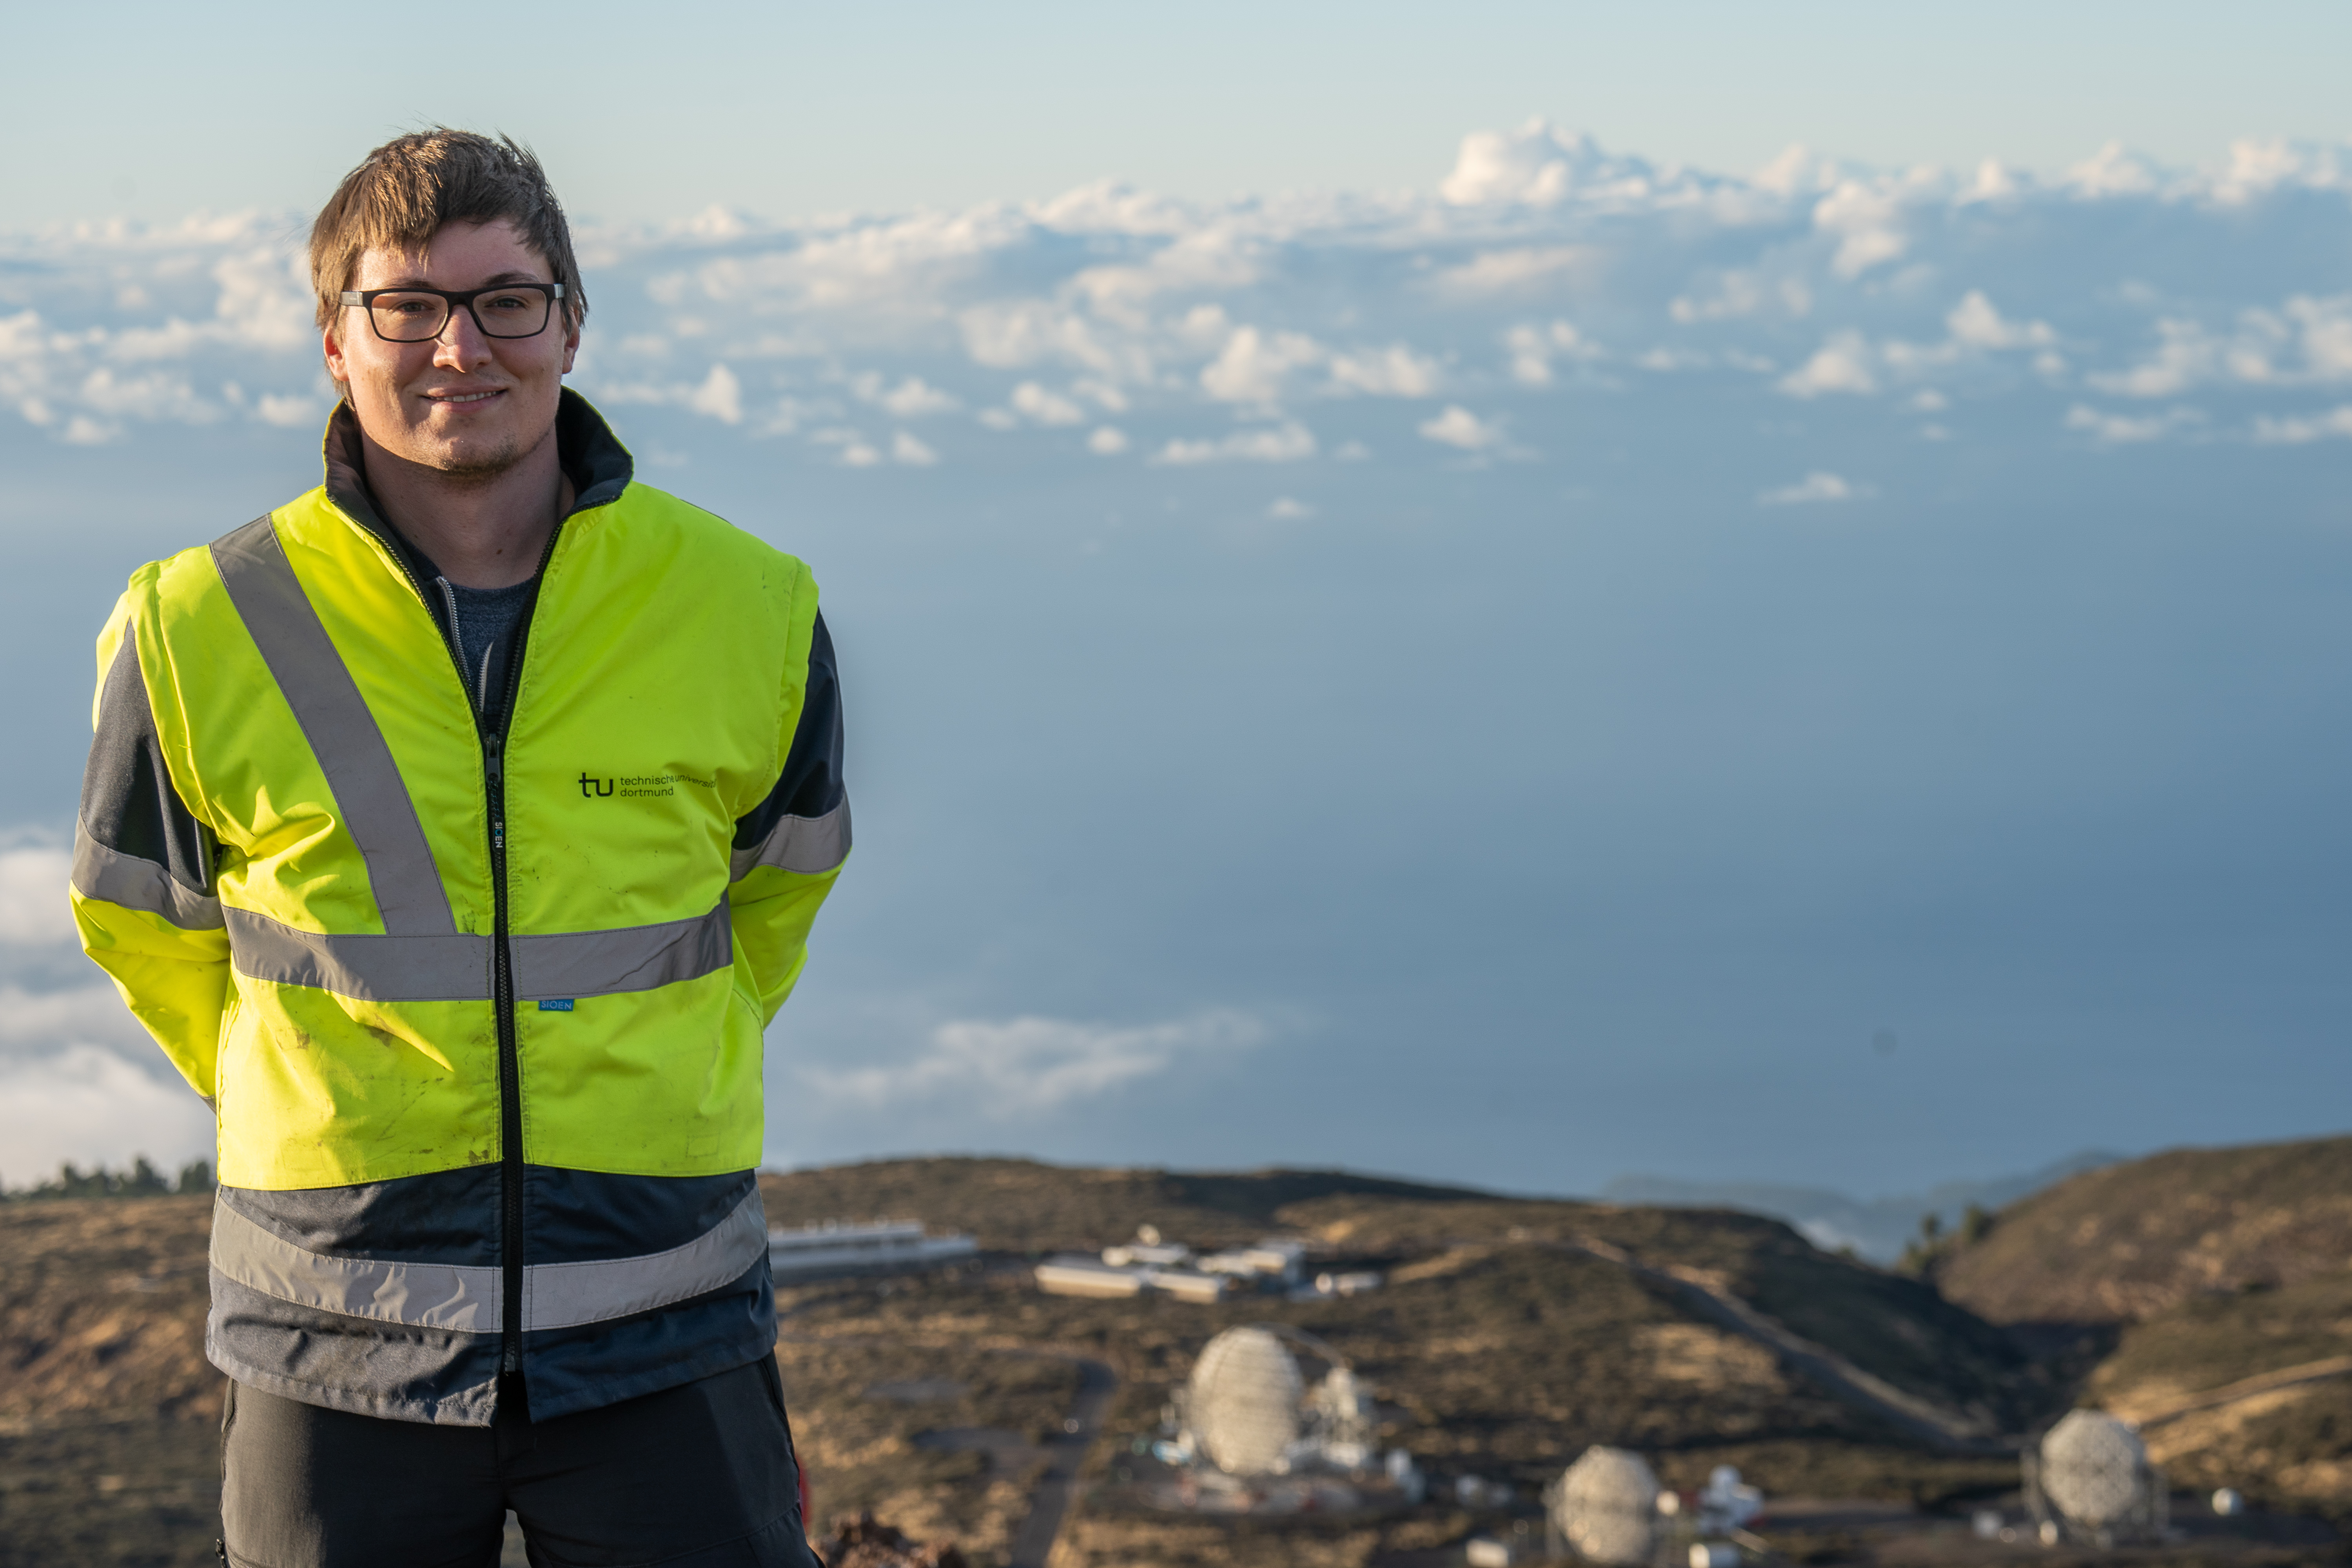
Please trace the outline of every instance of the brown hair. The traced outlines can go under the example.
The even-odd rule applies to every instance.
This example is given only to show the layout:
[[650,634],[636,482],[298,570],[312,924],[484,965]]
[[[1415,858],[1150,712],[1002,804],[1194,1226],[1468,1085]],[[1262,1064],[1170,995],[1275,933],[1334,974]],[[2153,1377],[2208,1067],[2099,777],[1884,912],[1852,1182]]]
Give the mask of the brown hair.
[[565,216],[534,153],[508,135],[497,139],[439,126],[395,138],[374,150],[345,177],[314,221],[308,247],[320,328],[325,330],[340,308],[339,295],[352,285],[361,257],[371,248],[418,249],[446,224],[508,221],[543,258],[564,290],[563,306],[575,326],[588,308]]

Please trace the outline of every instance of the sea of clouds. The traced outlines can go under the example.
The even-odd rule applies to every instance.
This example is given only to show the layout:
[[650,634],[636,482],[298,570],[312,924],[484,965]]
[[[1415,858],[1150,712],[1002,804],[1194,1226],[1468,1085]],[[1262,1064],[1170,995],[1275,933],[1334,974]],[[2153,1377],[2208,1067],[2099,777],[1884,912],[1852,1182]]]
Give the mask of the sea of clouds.
[[[2245,142],[2201,170],[2163,169],[2115,146],[2066,171],[1879,169],[1794,149],[1748,177],[1658,166],[1537,122],[1467,138],[1433,189],[1185,203],[1109,183],[1031,204],[781,222],[716,209],[685,225],[583,224],[589,333],[573,379],[637,449],[642,472],[810,555],[826,582],[863,739],[860,850],[770,1090],[780,1159],[938,1145],[1240,1159],[1317,1157],[1552,1187],[1677,1163],[1656,1150],[1683,1129],[1741,1173],[1897,1181],[1921,1138],[1887,1121],[1956,1105],[1935,1175],[2181,1135],[2211,1049],[2252,1014],[2291,1055],[2325,1009],[2319,971],[2229,970],[2186,999],[2175,948],[2117,938],[2157,899],[2210,907],[2187,882],[2154,896],[2128,872],[2211,848],[2215,878],[2274,856],[2334,865],[2342,833],[2281,774],[2336,781],[2343,749],[2305,747],[2344,618],[2302,592],[2339,569],[2341,450],[2352,435],[2352,149]],[[281,500],[327,407],[297,216],[249,214],[0,235],[0,444],[40,498],[6,514],[92,601],[11,600],[47,618],[8,647],[71,693],[25,697],[45,760],[7,775],[4,806],[24,827],[0,860],[0,1179],[78,1158],[196,1151],[206,1123],[71,956],[59,910],[78,706],[105,580]],[[1947,1076],[1865,1089],[1806,1039],[1866,1041],[1890,1023],[2015,1066],[2067,1041],[2083,1073],[2150,1073],[2103,1124]],[[1741,1144],[1760,1094],[1800,1127],[1880,1123],[1837,1156]],[[173,517],[158,466],[251,499],[235,514]],[[1358,1077],[1354,1108],[1309,1134],[1288,1118],[1338,1070]],[[2184,615],[2228,653],[2181,645]]]
[[[1538,123],[1466,138],[1452,173],[1430,194],[1299,195],[1201,205],[1107,183],[1027,205],[774,224],[717,209],[680,226],[586,226],[581,238],[596,326],[573,383],[606,406],[669,405],[806,460],[860,467],[979,461],[1312,465],[1390,454],[1499,461],[1560,458],[1558,405],[1569,390],[1633,393],[1661,378],[1702,378],[1751,393],[1759,409],[1844,397],[1897,404],[1936,439],[1954,407],[2017,399],[2043,414],[2052,441],[2302,443],[2352,436],[2352,292],[2339,277],[2352,153],[2332,147],[2245,142],[2211,170],[2165,171],[2113,146],[2055,179],[2004,169],[1872,171],[1793,149],[1748,178],[1661,168]],[[103,445],[150,424],[314,426],[325,412],[298,216],[248,213],[154,228],[97,222],[0,239],[0,409],[63,442]],[[1858,494],[1844,475],[1754,476],[1760,504],[1836,502]]]

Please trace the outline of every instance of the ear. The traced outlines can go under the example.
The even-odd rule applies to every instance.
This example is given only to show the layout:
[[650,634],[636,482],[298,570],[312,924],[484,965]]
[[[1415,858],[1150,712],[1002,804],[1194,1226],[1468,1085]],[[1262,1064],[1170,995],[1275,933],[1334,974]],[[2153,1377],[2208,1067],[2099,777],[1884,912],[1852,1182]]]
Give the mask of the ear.
[[338,317],[321,331],[322,354],[330,377],[339,384],[347,384],[349,378],[344,357],[337,335]]
[[582,334],[582,324],[579,317],[566,308],[564,312],[566,323],[562,374],[568,374],[572,370]]

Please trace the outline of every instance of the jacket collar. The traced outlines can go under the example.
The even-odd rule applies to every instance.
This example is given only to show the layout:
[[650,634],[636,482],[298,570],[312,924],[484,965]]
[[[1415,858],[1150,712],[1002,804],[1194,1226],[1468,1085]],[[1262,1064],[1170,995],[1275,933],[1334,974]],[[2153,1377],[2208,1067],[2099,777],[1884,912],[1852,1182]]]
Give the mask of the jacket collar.
[[[559,462],[576,492],[571,515],[616,501],[633,480],[635,461],[598,411],[580,394],[567,386],[562,389],[555,424]],[[322,441],[324,486],[331,500],[349,517],[378,536],[425,580],[435,574],[429,561],[382,516],[366,484],[361,435],[355,413],[347,401],[339,402],[329,419]]]

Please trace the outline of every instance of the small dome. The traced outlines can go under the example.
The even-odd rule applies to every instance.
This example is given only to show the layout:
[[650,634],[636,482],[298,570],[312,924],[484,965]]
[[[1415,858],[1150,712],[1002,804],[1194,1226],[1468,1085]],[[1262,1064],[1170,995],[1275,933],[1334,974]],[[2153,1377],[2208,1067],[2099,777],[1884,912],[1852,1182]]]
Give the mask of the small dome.
[[2120,1419],[2101,1412],[2078,1409],[2068,1414],[2049,1431],[2041,1444],[2041,1486],[2052,1503],[2072,1522],[2095,1529],[2116,1524],[2130,1517],[2147,1486],[2148,1466],[2145,1448],[2137,1434]]

